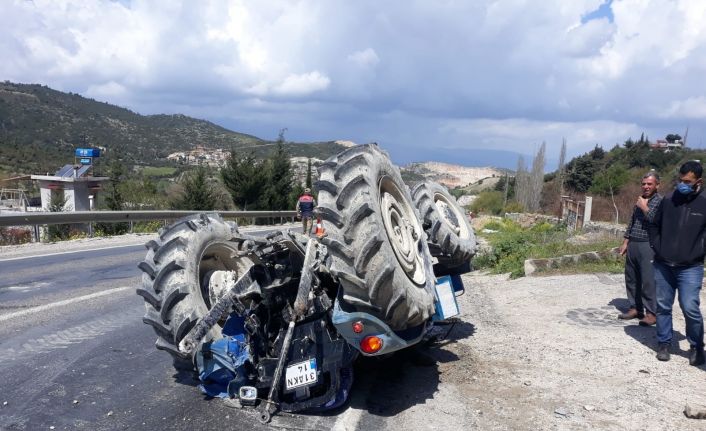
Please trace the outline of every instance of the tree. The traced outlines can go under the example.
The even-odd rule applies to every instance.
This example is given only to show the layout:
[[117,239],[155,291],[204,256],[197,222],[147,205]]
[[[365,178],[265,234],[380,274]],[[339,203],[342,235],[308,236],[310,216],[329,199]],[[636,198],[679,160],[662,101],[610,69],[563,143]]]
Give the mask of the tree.
[[586,192],[590,187],[592,183],[595,170],[595,165],[593,159],[587,154],[573,159],[567,166],[566,186],[580,193]]
[[498,191],[482,191],[472,203],[471,206],[471,210],[476,213],[482,213],[498,215],[503,211],[503,193]]
[[266,188],[266,176],[265,168],[262,162],[257,160],[252,153],[242,157],[233,149],[225,166],[220,172],[223,183],[230,194],[236,207],[246,210],[250,210],[261,209],[260,204]]
[[217,201],[211,189],[208,179],[206,168],[202,166],[198,166],[193,172],[186,174],[182,184],[184,190],[180,197],[176,199],[172,205],[174,209],[185,210],[210,211],[216,209]]
[[525,166],[524,157],[519,156],[515,178],[515,197],[517,202],[525,208],[527,207],[527,201],[529,185],[529,175]]
[[307,188],[312,188],[312,169],[311,158],[308,158],[307,170],[305,186]]
[[[122,184],[126,176],[126,171],[125,166],[117,159],[110,162],[108,166],[108,175],[110,179],[108,185],[104,201],[108,210],[113,211],[120,211],[125,210],[125,203],[122,191]],[[96,230],[106,235],[118,235],[123,234],[129,230],[129,223],[97,223],[95,226]]]
[[105,198],[105,203],[108,209],[112,211],[120,211],[124,209],[124,200],[120,189],[120,185],[125,178],[126,173],[124,165],[118,160],[113,160],[108,166],[108,175],[110,179],[108,184],[107,191]]
[[615,223],[619,223],[619,211],[615,201],[615,196],[619,191],[619,189],[629,180],[629,173],[624,166],[617,164],[613,164],[607,169],[601,170],[595,177],[589,192],[604,196],[610,197],[615,211]]
[[594,148],[589,154],[593,160],[600,160],[604,158],[606,153],[604,149],[597,144],[596,144]]
[[665,138],[666,141],[670,143],[673,143],[677,141],[681,141],[682,139],[682,137],[678,134],[668,134]]
[[546,147],[546,143],[543,142],[534,157],[532,164],[532,170],[530,176],[530,183],[529,194],[525,208],[531,212],[536,212],[539,208],[544,179],[545,155]]
[[296,202],[292,200],[292,176],[290,156],[284,146],[284,131],[287,129],[282,129],[279,135],[276,148],[266,162],[266,182],[267,184],[264,195],[265,200],[262,203],[265,208],[272,210],[285,210],[294,208]]
[[567,146],[566,148],[566,139],[562,137],[562,142],[559,159],[556,179],[557,185],[557,189],[560,196],[564,195],[564,184],[566,172],[566,168],[565,163]]
[[[67,224],[54,224],[47,227],[47,234],[49,241],[54,241],[68,239],[71,233],[71,225]],[[51,212],[63,212],[72,210],[71,206],[67,204],[67,199],[64,195],[60,189],[57,193],[52,191],[48,210]]]

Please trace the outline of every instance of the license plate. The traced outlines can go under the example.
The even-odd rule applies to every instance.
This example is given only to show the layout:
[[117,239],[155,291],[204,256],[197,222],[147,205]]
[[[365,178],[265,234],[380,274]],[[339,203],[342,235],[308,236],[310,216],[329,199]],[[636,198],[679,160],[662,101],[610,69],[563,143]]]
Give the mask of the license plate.
[[314,358],[291,365],[286,368],[285,380],[287,390],[303,386],[310,385],[317,382],[317,374],[316,359]]

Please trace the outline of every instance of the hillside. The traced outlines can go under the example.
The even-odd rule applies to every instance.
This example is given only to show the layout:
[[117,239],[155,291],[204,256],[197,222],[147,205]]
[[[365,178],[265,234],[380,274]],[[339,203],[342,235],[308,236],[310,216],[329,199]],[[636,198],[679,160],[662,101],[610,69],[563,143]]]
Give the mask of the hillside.
[[[173,152],[193,149],[198,145],[210,148],[245,148],[259,156],[267,155],[272,147],[272,142],[250,135],[231,131],[210,122],[181,115],[141,115],[121,107],[83,97],[77,94],[60,92],[41,85],[25,84],[15,84],[6,81],[0,84],[0,169],[12,173],[27,173],[52,171],[64,163],[73,162],[73,148],[85,146],[98,146],[106,148],[106,156],[116,155],[130,164],[158,165],[167,163],[166,156]],[[287,147],[292,156],[325,158],[345,149],[346,145],[335,142],[322,142],[305,144],[287,143]]]
[[489,167],[469,167],[438,162],[419,162],[408,165],[403,168],[403,172],[406,178],[426,179],[434,181],[444,185],[449,188],[464,187],[477,182],[482,179],[504,176],[504,171],[497,168]]

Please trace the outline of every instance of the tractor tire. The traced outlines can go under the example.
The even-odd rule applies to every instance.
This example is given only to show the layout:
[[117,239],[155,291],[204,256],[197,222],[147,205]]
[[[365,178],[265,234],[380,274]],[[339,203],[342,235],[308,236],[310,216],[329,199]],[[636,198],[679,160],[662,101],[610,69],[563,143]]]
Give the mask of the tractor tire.
[[432,256],[436,257],[440,264],[447,267],[455,267],[468,263],[476,252],[477,246],[474,231],[466,216],[466,212],[444,186],[428,181],[420,183],[413,187],[411,194],[417,208],[421,215],[423,227],[429,239],[429,248]]
[[[232,240],[238,233],[235,223],[223,221],[217,214],[200,214],[187,217],[160,231],[158,238],[145,243],[148,250],[145,260],[137,266],[142,270],[142,282],[136,293],[144,298],[146,311],[142,321],[153,327],[157,335],[156,348],[167,352],[174,358],[174,367],[179,370],[195,370],[193,355],[185,354],[178,350],[179,343],[201,317],[207,314],[211,306],[208,284],[209,274],[215,270],[225,270],[244,271],[243,263],[231,256],[238,251],[238,243]],[[220,328],[215,326],[201,342],[221,337]]]
[[317,184],[319,202],[318,211],[324,221],[327,235],[320,240],[328,249],[330,257],[327,264],[329,271],[339,282],[339,300],[344,310],[370,313],[385,322],[394,330],[402,330],[420,325],[429,319],[434,312],[434,277],[431,258],[418,214],[398,169],[390,161],[388,155],[374,143],[351,148],[329,159],[319,167],[319,180]]

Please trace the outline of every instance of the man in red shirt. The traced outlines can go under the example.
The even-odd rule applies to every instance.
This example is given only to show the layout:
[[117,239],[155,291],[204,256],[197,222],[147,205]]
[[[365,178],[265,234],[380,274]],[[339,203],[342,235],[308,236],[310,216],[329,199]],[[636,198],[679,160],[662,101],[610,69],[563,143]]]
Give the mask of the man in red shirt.
[[297,217],[301,218],[303,226],[303,234],[307,235],[311,234],[311,230],[313,225],[313,218],[314,208],[317,206],[316,201],[311,194],[311,188],[305,188],[303,195],[299,197],[296,208],[297,212]]

